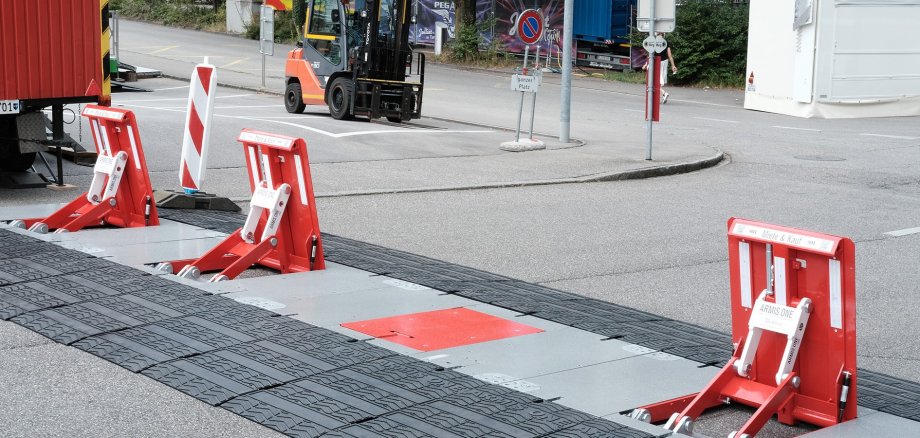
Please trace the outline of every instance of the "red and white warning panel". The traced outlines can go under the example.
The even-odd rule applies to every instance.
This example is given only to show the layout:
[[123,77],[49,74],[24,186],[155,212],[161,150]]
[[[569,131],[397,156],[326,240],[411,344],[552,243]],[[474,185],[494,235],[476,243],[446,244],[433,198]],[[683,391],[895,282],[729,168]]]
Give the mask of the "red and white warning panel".
[[192,73],[190,87],[180,166],[180,184],[187,193],[191,194],[199,191],[205,175],[210,134],[211,123],[213,116],[214,101],[217,88],[216,83],[217,79],[216,68],[205,58],[204,63],[197,65]]
[[773,415],[785,425],[799,421],[824,427],[855,418],[857,414],[856,393],[855,246],[847,238],[734,218],[728,221],[729,256],[732,320],[732,336],[736,343],[734,356],[702,392],[640,408],[633,412],[632,417],[653,422],[665,421],[666,429],[684,433],[692,432],[693,422],[707,409],[729,402],[739,403],[756,408],[756,412],[732,437],[754,436]]
[[131,111],[88,104],[81,114],[88,119],[98,156],[94,168],[94,176],[88,191],[46,218],[34,218],[15,221],[15,225],[40,233],[55,232],[73,232],[89,226],[109,225],[119,227],[140,227],[159,224],[156,206],[153,201],[151,185],[135,117]]
[[255,263],[286,273],[325,269],[320,231],[315,205],[306,144],[302,139],[244,129],[238,139],[243,144],[253,195],[245,225],[198,259],[163,262],[157,268],[188,278],[195,278],[204,272],[220,271],[209,281],[220,281],[234,278]]

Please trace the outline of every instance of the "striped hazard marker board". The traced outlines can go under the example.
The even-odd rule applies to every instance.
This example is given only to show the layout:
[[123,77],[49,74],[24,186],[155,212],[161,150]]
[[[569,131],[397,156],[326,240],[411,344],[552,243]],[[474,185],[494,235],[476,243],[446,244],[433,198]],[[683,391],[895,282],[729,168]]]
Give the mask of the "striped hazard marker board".
[[209,59],[205,58],[204,63],[197,65],[192,73],[180,165],[180,184],[188,195],[199,191],[205,175],[207,160],[207,154],[216,88],[216,68],[208,63]]

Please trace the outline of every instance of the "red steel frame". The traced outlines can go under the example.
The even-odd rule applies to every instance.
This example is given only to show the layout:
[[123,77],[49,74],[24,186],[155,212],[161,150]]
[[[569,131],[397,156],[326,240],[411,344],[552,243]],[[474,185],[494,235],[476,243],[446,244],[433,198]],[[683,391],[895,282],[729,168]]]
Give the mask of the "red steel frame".
[[[127,153],[127,161],[114,196],[93,202],[88,199],[88,192],[84,193],[48,217],[23,219],[26,228],[30,228],[37,223],[47,224],[47,231],[62,230],[73,232],[89,226],[109,225],[126,228],[160,225],[141,141],[134,113],[128,110],[92,105],[86,105],[82,114],[88,120],[99,157],[113,157],[122,152]],[[108,178],[103,186],[107,186],[112,183]]]
[[[758,409],[734,436],[755,435],[774,414],[784,425],[800,421],[824,427],[855,418],[857,414],[856,392],[855,248],[852,241],[846,238],[735,218],[728,220],[729,257],[732,310],[732,334],[737,343],[733,357],[704,390],[698,393],[641,407],[649,412],[651,422],[662,422],[678,411],[677,421],[683,418],[694,420],[708,408],[734,401]],[[745,343],[754,300],[762,286],[768,282],[766,244],[772,245],[773,259],[781,262],[785,278],[786,305],[795,307],[803,298],[811,299],[813,306],[793,371],[777,385],[775,376],[786,344],[785,336],[767,331],[763,334],[748,377],[741,377],[734,367]],[[831,264],[839,262],[839,295],[832,296]],[[749,277],[742,275],[740,262],[744,249],[749,251]],[[835,305],[839,315],[837,324],[833,324],[832,309]],[[750,288],[742,288],[742,278],[750,278]],[[766,299],[772,303],[782,298],[775,295]],[[750,290],[753,296],[742,297],[744,290]],[[797,388],[793,383],[797,376],[800,384]]]
[[[251,266],[257,264],[286,273],[325,269],[321,235],[316,210],[306,144],[302,138],[296,138],[244,129],[238,139],[243,144],[249,172],[251,189],[255,192],[257,187],[263,184],[276,189],[287,183],[291,190],[288,204],[284,208],[277,230],[273,237],[251,243],[245,241],[242,227],[198,259],[181,260],[170,262],[175,273],[190,265],[200,272],[221,271],[211,280],[232,279]],[[263,211],[253,234],[259,236],[264,231],[269,214]]]

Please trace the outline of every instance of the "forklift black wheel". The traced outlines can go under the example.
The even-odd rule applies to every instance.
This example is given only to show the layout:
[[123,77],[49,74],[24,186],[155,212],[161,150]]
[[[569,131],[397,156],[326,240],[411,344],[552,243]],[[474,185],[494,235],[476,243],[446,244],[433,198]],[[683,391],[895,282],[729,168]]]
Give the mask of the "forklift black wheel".
[[349,111],[349,105],[352,89],[350,81],[347,78],[341,77],[335,79],[330,86],[328,99],[327,103],[332,117],[337,120],[349,120],[353,118],[353,114]]
[[302,113],[305,108],[305,103],[303,102],[302,89],[300,84],[296,82],[293,82],[288,84],[285,91],[284,100],[286,110],[290,113]]
[[388,121],[392,122],[393,123],[402,123],[402,116],[400,115],[392,115],[386,117]]

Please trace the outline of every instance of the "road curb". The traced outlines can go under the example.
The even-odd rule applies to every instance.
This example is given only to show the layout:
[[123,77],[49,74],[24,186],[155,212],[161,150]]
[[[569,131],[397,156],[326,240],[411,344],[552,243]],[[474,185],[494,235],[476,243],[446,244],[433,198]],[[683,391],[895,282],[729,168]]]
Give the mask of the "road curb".
[[684,163],[677,163],[631,170],[619,171],[580,177],[563,178],[548,180],[520,181],[458,186],[423,187],[400,189],[387,189],[367,191],[351,191],[321,194],[316,194],[315,198],[326,198],[394,194],[435,192],[452,191],[493,189],[566,184],[605,182],[635,179],[642,179],[687,173],[715,166],[725,159],[725,153],[716,149],[716,154],[706,158]]

